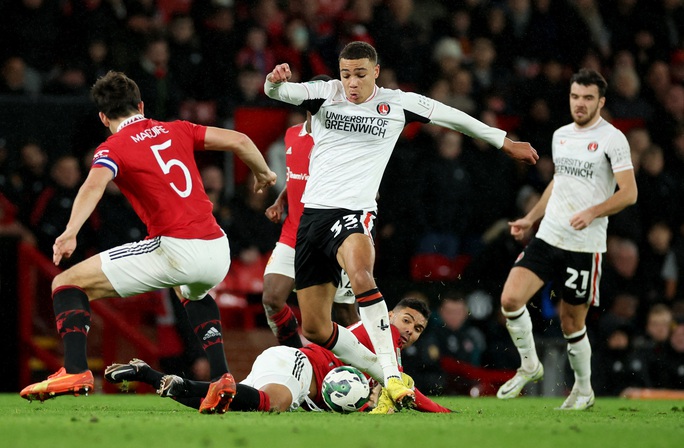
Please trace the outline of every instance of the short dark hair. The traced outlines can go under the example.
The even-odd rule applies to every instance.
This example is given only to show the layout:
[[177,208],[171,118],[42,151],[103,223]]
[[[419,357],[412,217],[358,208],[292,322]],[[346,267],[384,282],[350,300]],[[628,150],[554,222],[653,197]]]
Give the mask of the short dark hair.
[[141,96],[139,88],[134,81],[121,72],[109,71],[107,74],[99,78],[91,88],[91,97],[99,111],[103,113],[107,118],[111,119],[122,118],[138,111],[138,105],[141,101]]
[[378,56],[375,48],[366,42],[358,41],[353,41],[345,46],[340,53],[338,60],[344,59],[355,60],[367,58],[373,65],[377,64]]
[[596,71],[592,69],[582,68],[576,73],[571,77],[570,84],[576,83],[585,86],[597,85],[599,93],[599,98],[604,97],[606,93],[607,87],[607,83],[605,79],[601,74]]
[[411,297],[406,297],[401,299],[394,308],[395,311],[405,308],[410,308],[416,310],[428,320],[430,315],[430,310],[427,303],[423,300],[417,298]]

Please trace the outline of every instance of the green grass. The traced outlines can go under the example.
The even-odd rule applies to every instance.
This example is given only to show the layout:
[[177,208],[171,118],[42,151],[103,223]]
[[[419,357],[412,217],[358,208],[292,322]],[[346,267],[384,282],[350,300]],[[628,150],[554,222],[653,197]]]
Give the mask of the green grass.
[[62,397],[42,403],[28,403],[16,394],[0,394],[0,448],[27,447],[75,448],[198,447],[349,448],[411,447],[416,448],[458,447],[553,448],[620,447],[684,447],[684,401],[634,401],[612,398],[598,398],[594,409],[586,412],[561,412],[553,409],[563,401],[559,398],[522,398],[505,402],[492,398],[443,397],[435,400],[460,412],[452,414],[424,414],[409,410],[389,416],[298,412],[277,414],[259,413],[228,413],[224,415],[202,415],[169,399],[161,399],[154,395],[109,395],[97,394],[87,397]]

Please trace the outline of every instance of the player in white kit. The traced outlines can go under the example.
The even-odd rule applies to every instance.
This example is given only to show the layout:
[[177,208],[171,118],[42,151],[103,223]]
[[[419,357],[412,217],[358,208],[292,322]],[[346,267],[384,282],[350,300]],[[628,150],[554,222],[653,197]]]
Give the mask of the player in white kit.
[[[373,241],[376,212],[376,194],[385,168],[404,126],[413,121],[437,124],[481,139],[506,152],[510,156],[534,165],[538,156],[529,144],[506,139],[504,131],[490,127],[464,113],[421,95],[377,87],[375,83],[380,70],[375,49],[365,42],[352,42],[343,49],[339,57],[341,80],[288,83],[291,73],[288,64],[278,64],[267,77],[264,88],[269,97],[306,108],[312,115],[312,133],[315,145],[311,153],[310,175],[302,200],[305,206],[297,236],[295,262],[295,281],[302,318],[302,332],[306,338],[334,352],[340,359],[365,371],[383,384],[392,400],[399,405],[411,405],[415,395],[401,380],[389,331],[387,306],[373,278],[374,250]],[[368,330],[377,358],[346,329],[333,323],[331,319],[331,307],[341,267],[348,273],[364,325]]]
[[591,348],[586,332],[585,320],[590,306],[598,306],[602,255],[606,250],[608,217],[635,203],[637,198],[637,188],[627,140],[623,133],[602,118],[600,112],[605,103],[606,82],[600,74],[592,70],[582,69],[571,78],[569,103],[573,122],[556,130],[553,136],[552,147],[555,174],[539,201],[526,216],[510,223],[511,233],[516,239],[523,239],[536,221],[543,217],[536,235],[520,255],[510,272],[502,293],[501,301],[509,332],[520,354],[521,366],[513,378],[500,387],[497,398],[506,399],[517,397],[528,382],[541,380],[544,368],[538,358],[532,333],[532,323],[525,303],[548,281],[554,281],[554,290],[560,297],[560,318],[570,363],[576,380],[571,392],[559,410],[584,410],[594,405],[594,394],[591,385]]

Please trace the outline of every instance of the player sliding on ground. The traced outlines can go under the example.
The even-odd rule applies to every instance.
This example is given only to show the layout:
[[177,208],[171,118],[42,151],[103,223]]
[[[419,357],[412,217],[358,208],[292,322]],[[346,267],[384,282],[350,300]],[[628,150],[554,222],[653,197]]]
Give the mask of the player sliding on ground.
[[[334,368],[344,364],[331,352],[315,344],[309,344],[299,349],[285,346],[271,347],[264,351],[255,361],[247,378],[236,386],[237,391],[230,405],[230,411],[280,411],[295,410],[301,407],[308,410],[321,410],[327,408],[321,397],[321,385],[326,374]],[[168,375],[154,370],[143,361],[135,359],[126,364],[114,364],[106,369],[104,378],[111,382],[139,381],[152,385],[162,397],[171,397],[190,407],[199,408],[203,398],[215,399],[213,395],[220,392],[220,388],[214,388],[210,383],[188,380],[175,375]],[[429,316],[429,311],[425,303],[417,299],[408,298],[400,301],[390,313],[390,324],[395,348],[403,349],[410,346],[418,339],[424,330]],[[416,390],[416,409],[425,412],[452,412],[433,402]],[[382,414],[393,413],[396,409],[384,390],[380,395],[379,402],[372,413]],[[373,349],[367,332],[361,322],[350,327],[350,331],[368,348]]]

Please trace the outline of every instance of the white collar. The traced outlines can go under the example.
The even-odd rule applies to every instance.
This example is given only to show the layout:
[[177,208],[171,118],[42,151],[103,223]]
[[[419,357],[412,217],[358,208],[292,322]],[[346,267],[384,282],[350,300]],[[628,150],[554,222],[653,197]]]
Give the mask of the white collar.
[[121,122],[117,128],[117,132],[118,132],[123,128],[135,122],[145,119],[145,117],[141,114],[137,114],[128,118],[122,122]]

